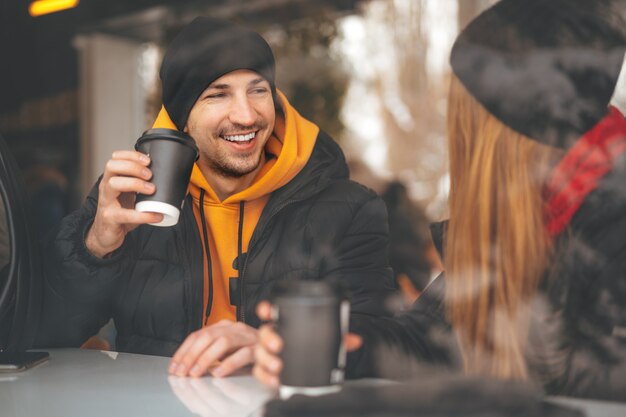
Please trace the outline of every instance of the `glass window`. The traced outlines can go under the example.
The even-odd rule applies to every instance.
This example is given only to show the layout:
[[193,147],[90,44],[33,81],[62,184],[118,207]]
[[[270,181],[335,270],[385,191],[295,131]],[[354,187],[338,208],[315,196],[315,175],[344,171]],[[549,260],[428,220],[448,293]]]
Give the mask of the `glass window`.
[[7,276],[11,253],[10,240],[6,207],[3,199],[0,197],[0,272],[0,283],[4,284]]

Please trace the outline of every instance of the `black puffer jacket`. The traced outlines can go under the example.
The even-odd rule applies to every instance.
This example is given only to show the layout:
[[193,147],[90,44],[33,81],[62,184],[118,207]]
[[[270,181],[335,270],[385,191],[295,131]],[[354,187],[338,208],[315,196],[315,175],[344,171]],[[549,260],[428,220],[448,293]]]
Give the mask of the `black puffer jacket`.
[[[97,203],[97,186],[83,206],[64,220],[56,236],[47,243],[45,252],[46,286],[43,321],[38,342],[42,346],[79,345],[112,317],[118,332],[116,348],[121,351],[170,356],[189,333],[202,327],[203,262],[202,245],[190,201],[186,202],[177,225],[170,228],[142,226],[128,234],[122,247],[108,259],[96,259],[85,249],[84,238],[93,220]],[[330,137],[320,132],[310,159],[302,170],[290,183],[273,193],[263,212],[251,239],[248,252],[240,262],[238,320],[256,327],[260,324],[255,312],[256,303],[268,296],[274,282],[287,279],[335,279],[345,282],[351,291],[354,323],[383,314],[384,299],[392,293],[391,271],[386,258],[388,236],[385,206],[381,199],[364,187],[349,180],[343,153]]]
[[[598,188],[589,194],[566,230],[557,240],[554,266],[548,271],[537,296],[532,305],[533,314],[526,356],[532,378],[543,386],[548,394],[600,398],[625,401],[626,396],[626,161],[623,156],[613,171],[602,179]],[[462,370],[462,361],[456,339],[446,318],[443,302],[446,278],[442,275],[431,284],[408,312],[391,319],[377,319],[356,331],[364,335],[363,361],[360,370],[362,376],[409,377],[423,373],[423,366],[439,366]],[[441,243],[442,226],[433,229],[435,241]]]

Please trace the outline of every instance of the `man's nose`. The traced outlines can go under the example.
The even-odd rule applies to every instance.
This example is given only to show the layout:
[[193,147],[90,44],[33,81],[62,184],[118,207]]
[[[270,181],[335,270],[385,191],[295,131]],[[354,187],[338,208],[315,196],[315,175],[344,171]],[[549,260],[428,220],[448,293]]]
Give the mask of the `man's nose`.
[[255,123],[257,118],[257,113],[247,96],[237,97],[234,101],[230,111],[229,118],[232,123],[246,126],[251,125]]

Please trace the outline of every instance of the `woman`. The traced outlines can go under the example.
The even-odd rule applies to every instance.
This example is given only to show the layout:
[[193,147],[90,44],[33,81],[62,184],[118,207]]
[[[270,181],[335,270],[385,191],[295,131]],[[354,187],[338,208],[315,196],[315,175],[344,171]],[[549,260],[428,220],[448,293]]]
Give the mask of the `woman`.
[[[362,345],[350,358],[360,363],[363,376],[404,376],[417,370],[408,364],[435,364],[458,369],[468,374],[541,382],[548,393],[625,400],[626,394],[626,124],[623,115],[609,104],[623,62],[626,42],[625,2],[605,0],[503,0],[472,21],[457,39],[451,53],[452,77],[449,96],[448,126],[451,187],[449,200],[450,220],[443,228],[445,278],[441,275],[416,302],[410,312],[389,320],[373,320],[368,328],[351,329],[363,338],[352,337],[352,349]],[[262,332],[254,373],[265,383],[276,384],[281,365],[277,356],[283,341],[267,327]],[[267,303],[257,310],[261,318],[267,318]]]

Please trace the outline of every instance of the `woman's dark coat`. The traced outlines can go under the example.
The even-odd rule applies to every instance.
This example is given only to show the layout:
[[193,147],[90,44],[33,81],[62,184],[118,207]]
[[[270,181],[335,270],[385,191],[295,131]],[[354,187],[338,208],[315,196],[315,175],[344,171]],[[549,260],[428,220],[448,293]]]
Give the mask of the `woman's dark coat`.
[[[549,394],[626,400],[626,158],[621,158],[612,172],[603,178],[598,188],[590,193],[564,233],[557,237],[553,268],[547,272],[537,296],[531,304],[533,315],[526,355],[532,379],[543,385]],[[409,311],[391,319],[381,319],[359,330],[365,337],[361,371],[363,376],[408,377],[418,375],[424,365],[463,369],[456,338],[445,318],[443,299],[446,278],[441,274],[427,289]],[[442,242],[440,225],[433,228],[435,241]]]

